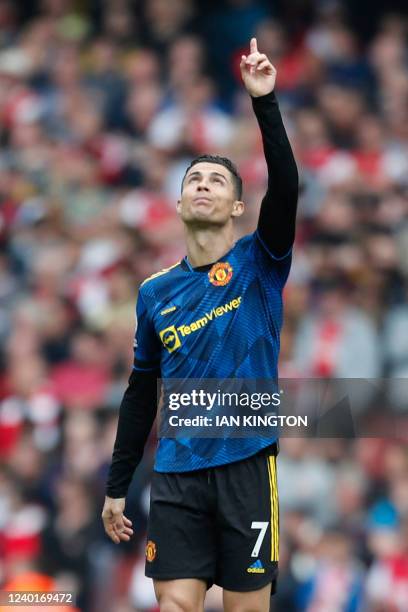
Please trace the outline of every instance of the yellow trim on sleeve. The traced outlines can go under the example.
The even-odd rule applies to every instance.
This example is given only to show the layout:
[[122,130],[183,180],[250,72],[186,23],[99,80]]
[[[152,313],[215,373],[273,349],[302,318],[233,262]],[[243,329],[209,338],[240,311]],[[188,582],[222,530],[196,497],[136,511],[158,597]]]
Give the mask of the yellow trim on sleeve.
[[168,272],[175,267],[180,264],[180,260],[173,265],[167,268],[160,270],[160,271],[153,274],[147,278],[142,282],[140,286],[142,286],[147,282]]

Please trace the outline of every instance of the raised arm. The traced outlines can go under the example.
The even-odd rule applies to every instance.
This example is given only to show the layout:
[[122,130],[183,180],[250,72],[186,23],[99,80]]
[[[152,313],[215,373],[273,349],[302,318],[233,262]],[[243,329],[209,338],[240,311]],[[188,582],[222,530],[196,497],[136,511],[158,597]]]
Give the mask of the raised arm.
[[276,76],[276,70],[265,54],[258,53],[256,38],[252,38],[250,45],[250,54],[242,57],[240,66],[242,78],[246,88],[252,99],[253,108],[259,124],[262,136],[264,151],[268,172],[268,187],[262,202],[258,224],[258,234],[263,244],[273,257],[281,258],[288,254],[294,242],[296,214],[298,193],[298,172],[290,144],[283,123],[274,91]]

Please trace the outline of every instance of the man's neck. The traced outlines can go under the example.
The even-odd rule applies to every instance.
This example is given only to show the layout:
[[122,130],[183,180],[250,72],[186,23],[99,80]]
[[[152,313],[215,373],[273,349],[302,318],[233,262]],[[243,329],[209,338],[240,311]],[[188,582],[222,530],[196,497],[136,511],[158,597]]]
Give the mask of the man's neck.
[[218,260],[232,248],[234,243],[234,237],[232,227],[211,227],[203,229],[192,228],[186,227],[186,242],[188,259],[192,267],[197,267],[212,263]]

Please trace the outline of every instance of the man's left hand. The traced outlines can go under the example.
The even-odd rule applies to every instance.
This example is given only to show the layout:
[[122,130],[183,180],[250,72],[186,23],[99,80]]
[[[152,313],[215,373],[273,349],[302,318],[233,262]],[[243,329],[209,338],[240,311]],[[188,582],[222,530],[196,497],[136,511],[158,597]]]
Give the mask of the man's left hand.
[[250,42],[250,55],[242,55],[240,66],[242,79],[249,94],[253,97],[260,97],[272,92],[275,86],[276,76],[276,70],[265,54],[263,54],[258,51],[256,38],[252,38]]

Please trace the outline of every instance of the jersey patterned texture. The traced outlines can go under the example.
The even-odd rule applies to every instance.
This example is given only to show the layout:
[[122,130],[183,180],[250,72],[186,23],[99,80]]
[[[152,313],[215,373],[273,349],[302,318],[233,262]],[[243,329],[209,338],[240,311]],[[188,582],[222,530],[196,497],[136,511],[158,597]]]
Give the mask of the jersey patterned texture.
[[[213,264],[196,269],[192,268],[186,259],[161,274],[156,274],[142,284],[139,292],[137,308],[138,323],[135,341],[135,368],[148,371],[160,368],[162,378],[218,379],[223,378],[276,379],[282,321],[282,292],[291,266],[291,252],[278,259],[271,254],[257,232],[239,239],[231,250],[219,260],[219,267]],[[260,437],[250,438],[160,438],[157,451],[155,469],[159,472],[183,472],[221,465],[249,457],[275,442],[276,437]]]

